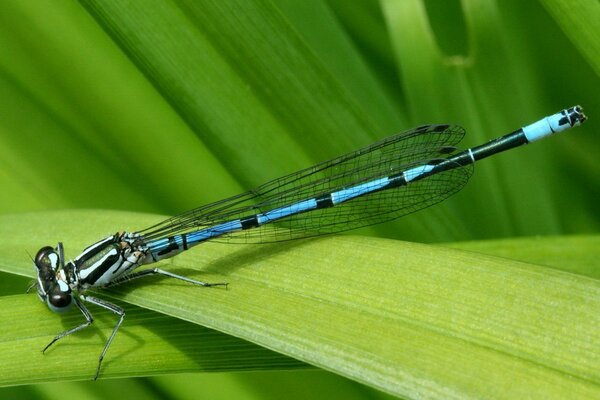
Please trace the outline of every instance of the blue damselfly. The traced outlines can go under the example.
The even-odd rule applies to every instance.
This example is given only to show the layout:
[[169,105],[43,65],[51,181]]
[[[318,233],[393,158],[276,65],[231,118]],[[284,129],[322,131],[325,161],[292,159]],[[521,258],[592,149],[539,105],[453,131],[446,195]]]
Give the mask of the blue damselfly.
[[461,151],[455,147],[465,134],[461,127],[449,125],[425,125],[387,138],[355,151],[264,184],[250,191],[188,211],[136,232],[118,232],[89,246],[73,260],[66,262],[62,243],[40,249],[34,259],[38,277],[34,285],[40,298],[54,312],[65,312],[75,304],[85,317],[85,322],[56,336],[43,351],[59,340],[90,325],[94,320],[84,303],[90,303],[114,312],[119,318],[99,357],[94,380],[99,375],[103,359],[126,315],[121,307],[85,293],[88,288],[106,288],[144,277],[159,274],[201,286],[226,286],[226,283],[209,283],[195,280],[157,268],[134,271],[139,267],[171,257],[208,240],[249,243],[269,243],[344,231],[391,220],[438,203],[460,190],[467,182],[472,173],[472,166],[477,161],[497,153],[528,143],[581,124],[586,118],[580,106],[576,106],[562,111],[482,145]]

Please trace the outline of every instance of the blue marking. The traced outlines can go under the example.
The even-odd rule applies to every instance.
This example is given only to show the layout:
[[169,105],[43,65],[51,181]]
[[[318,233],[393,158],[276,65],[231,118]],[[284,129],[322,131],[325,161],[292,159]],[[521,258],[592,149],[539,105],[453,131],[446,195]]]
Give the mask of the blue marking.
[[522,128],[522,130],[529,142],[536,141],[552,134],[564,131],[572,127],[577,126],[586,120],[586,118],[580,106],[576,106],[544,118]]
[[232,232],[242,229],[241,221],[239,219],[220,224],[209,228],[203,229],[186,235],[187,238],[188,246],[192,246],[194,244]]
[[316,199],[312,198],[307,200],[292,204],[292,205],[282,207],[274,209],[265,213],[259,214],[258,213],[257,218],[259,225],[260,225],[283,218],[289,216],[303,212],[315,209],[317,208],[317,203]]
[[424,165],[416,167],[415,167],[408,170],[404,171],[404,176],[407,183],[412,181],[421,176],[422,175],[429,173],[434,167],[433,165]]
[[335,205],[366,194],[383,188],[389,183],[389,179],[387,176],[382,178],[345,189],[332,193],[331,196],[333,204]]
[[148,247],[154,252],[160,251],[167,247],[169,243],[169,239],[167,238],[162,238],[164,239],[159,239],[148,243]]
[[547,117],[533,123],[522,128],[523,132],[526,137],[528,142],[532,142],[543,138],[552,134],[553,133],[561,130],[558,124],[558,119],[552,117],[560,116],[560,114],[556,114],[551,117]]

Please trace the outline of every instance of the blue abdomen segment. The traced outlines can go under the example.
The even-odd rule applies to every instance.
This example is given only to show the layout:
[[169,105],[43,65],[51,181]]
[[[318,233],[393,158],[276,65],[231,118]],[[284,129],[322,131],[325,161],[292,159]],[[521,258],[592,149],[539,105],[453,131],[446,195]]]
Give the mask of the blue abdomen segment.
[[344,202],[382,189],[386,187],[389,183],[389,177],[384,177],[348,188],[337,191],[331,194],[331,198],[334,205],[336,205]]
[[317,208],[317,202],[315,198],[302,201],[286,206],[277,208],[264,213],[258,214],[256,215],[256,219],[259,226],[271,222],[287,217],[308,211],[313,210]]
[[577,126],[584,122],[586,118],[580,105],[563,110],[560,112],[544,118],[521,129],[529,142],[537,141],[552,134],[564,131],[575,126]]
[[[193,232],[150,241],[147,244],[151,256],[145,262],[149,263],[174,256],[202,242],[213,239],[235,232],[246,229],[254,228],[296,215],[318,209],[332,207],[357,198],[392,187],[396,187],[406,184],[408,179],[398,179],[401,175],[379,178],[333,192],[260,213],[237,219]],[[422,170],[426,167],[419,167],[411,170],[411,176],[416,176],[421,173],[426,173],[429,169]]]
[[177,235],[166,238],[151,241],[147,244],[151,254],[151,259],[146,262],[152,262],[167,258],[172,257],[188,249],[193,246],[210,239],[242,229],[241,221],[239,219],[210,227],[186,234]]
[[172,217],[137,233],[139,248],[145,255],[144,264],[173,256],[207,240],[235,243],[269,243],[339,232],[392,220],[438,203],[457,192],[465,185],[472,173],[474,163],[489,156],[517,147],[581,124],[586,118],[579,105],[562,111],[508,134],[463,151],[457,150],[456,146],[464,134],[464,129],[451,125],[425,125],[384,139],[352,152],[266,183],[252,190]]

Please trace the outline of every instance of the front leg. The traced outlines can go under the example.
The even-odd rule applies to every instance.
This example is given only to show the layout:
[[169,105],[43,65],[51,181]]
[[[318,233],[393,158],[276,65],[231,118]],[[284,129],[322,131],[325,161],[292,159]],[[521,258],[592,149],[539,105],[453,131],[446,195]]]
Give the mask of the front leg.
[[113,329],[112,333],[107,341],[101,354],[99,358],[96,372],[93,380],[97,380],[104,357],[115,336],[123,321],[125,316],[124,310],[120,307],[104,300],[89,296],[82,295],[81,298],[85,301],[92,304],[102,307],[115,313],[119,316],[119,320]]
[[71,334],[81,330],[89,326],[93,323],[93,318],[91,314],[83,304],[79,300],[77,297],[73,296],[73,300],[77,306],[83,314],[87,321],[80,325],[59,334],[42,350],[42,353],[45,353],[46,350],[57,341]]

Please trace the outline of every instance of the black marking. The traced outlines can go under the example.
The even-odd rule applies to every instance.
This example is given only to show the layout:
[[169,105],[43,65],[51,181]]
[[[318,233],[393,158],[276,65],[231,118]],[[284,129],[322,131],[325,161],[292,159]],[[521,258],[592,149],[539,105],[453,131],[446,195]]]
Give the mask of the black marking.
[[477,161],[487,157],[528,143],[528,141],[522,129],[519,129],[513,132],[479,146],[472,148],[471,151],[475,160]]
[[175,238],[174,236],[168,238],[168,245],[163,249],[156,253],[157,256],[160,257],[167,254],[180,249],[179,245],[176,243]]
[[122,248],[120,251],[120,258],[121,260],[118,266],[112,273],[114,275],[119,274],[119,271],[124,265],[127,260],[127,257],[125,257],[126,250],[129,250],[129,248]]
[[579,122],[580,124],[584,123],[587,119],[587,116],[583,113],[583,109],[579,106],[576,106],[569,109],[568,110],[568,111],[571,115],[573,121],[571,126],[573,126]]
[[437,133],[446,131],[449,127],[449,125],[447,124],[443,124],[439,125],[435,125],[431,127],[431,132],[435,132]]
[[[438,152],[441,154],[450,154],[456,151],[458,149],[454,146],[446,146],[439,148]],[[428,162],[431,163],[431,162],[432,161]]]
[[326,194],[315,198],[316,204],[317,202],[316,209],[328,208],[334,206],[333,200],[331,196],[331,194]]
[[407,182],[403,172],[400,173],[396,174],[395,174],[388,177],[388,184],[384,187],[387,188],[391,188],[403,186],[407,184]]
[[426,131],[432,126],[430,125],[421,125],[413,130],[414,133],[421,133]]
[[254,215],[240,219],[242,230],[248,229],[260,226],[260,225],[258,221],[257,215]]
[[[559,120],[558,124],[561,126],[567,124],[572,127],[574,123],[572,122],[571,121],[570,117],[566,115],[559,119]],[[552,130],[551,128],[552,132],[554,132],[553,128]]]
[[181,235],[182,239],[182,246],[184,250],[188,250],[187,235]]
[[441,161],[435,167],[430,173],[419,177],[421,179],[426,176],[449,170],[470,164],[487,157],[510,149],[528,143],[528,141],[522,129],[520,129],[511,133],[488,142],[482,145],[465,150]]
[[[96,265],[96,267],[90,266],[87,268],[93,268],[93,271],[85,278],[81,280],[82,284],[88,284],[92,287],[96,282],[99,279],[117,262],[123,262],[120,251],[117,251],[116,254],[110,255],[101,263]],[[81,270],[78,272],[81,273]]]
[[120,242],[120,236],[117,232],[115,235],[107,237],[101,241],[89,246],[76,258],[76,262],[78,266],[85,264],[89,260],[95,257],[100,253],[105,252],[105,248],[106,249]]

